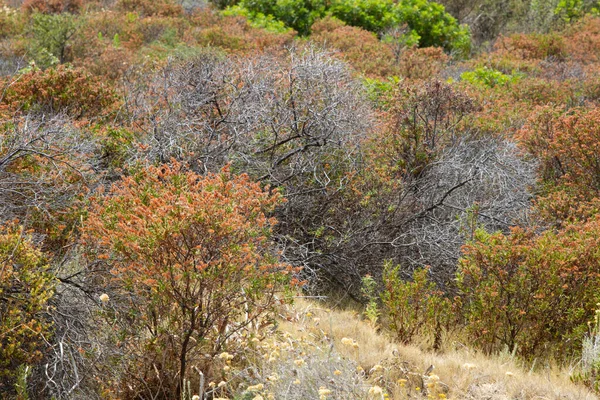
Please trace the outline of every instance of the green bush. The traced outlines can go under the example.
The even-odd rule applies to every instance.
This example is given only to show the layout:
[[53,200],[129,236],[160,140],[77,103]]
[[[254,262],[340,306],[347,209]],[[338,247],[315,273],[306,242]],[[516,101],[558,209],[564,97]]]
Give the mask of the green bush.
[[439,349],[443,333],[454,325],[453,302],[444,296],[443,292],[428,278],[429,268],[423,268],[414,272],[412,281],[404,281],[399,277],[400,268],[387,261],[384,266],[383,276],[384,290],[381,297],[387,327],[394,333],[397,339],[403,343],[408,343],[419,337],[428,337],[433,339],[433,349]]
[[464,57],[469,54],[471,47],[470,33],[467,25],[459,25],[455,18],[445,11],[444,7],[438,3],[426,0],[404,0],[396,3],[394,12],[398,23],[406,23],[410,29],[418,34],[420,47],[442,46],[449,51],[454,51],[458,55]]
[[472,71],[468,71],[461,74],[461,79],[472,84],[477,85],[484,86],[492,88],[496,86],[501,86],[516,82],[522,77],[518,74],[512,75],[508,75],[494,69],[486,67],[478,68]]
[[396,16],[393,11],[394,7],[394,3],[390,0],[334,0],[329,11],[331,15],[351,26],[359,27],[372,32],[381,32],[397,23]]
[[461,56],[466,56],[470,50],[470,33],[467,27],[459,25],[455,18],[446,12],[443,6],[437,3],[426,0],[405,0],[395,3],[390,0],[334,0],[330,3],[320,0],[242,0],[236,8],[230,8],[228,12],[234,12],[240,15],[245,15],[252,21],[262,20],[271,17],[294,29],[301,35],[306,35],[310,33],[312,24],[318,19],[328,16],[332,16],[351,26],[359,27],[380,34],[391,28],[406,25],[408,29],[407,36],[423,47],[440,46]]
[[31,56],[38,66],[44,68],[69,61],[68,46],[69,41],[73,36],[77,29],[76,18],[70,14],[49,14],[35,13],[31,16],[29,32],[33,38],[30,50]]
[[[45,316],[49,301],[54,292],[55,281],[51,274],[42,254],[36,247],[20,226],[11,223],[0,227],[0,393],[8,394],[7,398],[11,398],[11,394],[23,373],[23,369],[39,362],[44,357],[42,352],[45,341],[49,339],[52,331],[52,326]],[[20,391],[24,390],[21,386]]]
[[315,21],[325,15],[325,2],[322,0],[243,0],[240,4],[238,14],[242,14],[244,9],[248,10],[247,15],[251,21],[262,20],[268,20],[271,15],[275,20],[283,22],[286,26],[294,29],[301,35],[306,35],[310,33],[310,28]]

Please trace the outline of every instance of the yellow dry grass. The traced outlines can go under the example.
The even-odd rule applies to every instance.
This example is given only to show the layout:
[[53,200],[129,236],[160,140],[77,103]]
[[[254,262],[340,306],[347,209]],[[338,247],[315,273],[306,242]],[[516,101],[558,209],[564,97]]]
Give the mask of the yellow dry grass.
[[[570,381],[568,372],[554,367],[533,371],[524,370],[509,354],[490,357],[464,347],[459,350],[446,351],[441,354],[424,351],[415,346],[397,345],[384,335],[379,333],[368,323],[360,319],[356,312],[330,309],[325,305],[299,298],[287,311],[286,320],[280,324],[280,329],[297,338],[318,341],[329,340],[340,354],[358,363],[365,371],[366,379],[372,383],[377,381],[368,372],[382,367],[389,378],[393,365],[400,365],[423,374],[428,367],[434,366],[433,374],[437,375],[448,391],[444,394],[435,393],[435,398],[507,400],[578,399],[595,399],[599,398],[585,388]],[[389,397],[395,399],[414,398],[419,392],[388,388]]]

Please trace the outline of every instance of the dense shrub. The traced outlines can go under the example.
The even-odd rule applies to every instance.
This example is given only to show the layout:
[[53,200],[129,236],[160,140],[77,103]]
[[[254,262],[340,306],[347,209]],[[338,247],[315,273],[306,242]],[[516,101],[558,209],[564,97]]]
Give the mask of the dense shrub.
[[[251,328],[268,324],[271,308],[279,302],[277,294],[292,268],[281,264],[271,249],[269,235],[275,221],[266,216],[282,199],[277,193],[269,194],[245,175],[233,176],[226,169],[217,174],[202,176],[184,170],[179,164],[139,170],[112,187],[109,193],[97,196],[84,226],[84,236],[88,259],[96,265],[95,270],[99,274],[106,268],[107,280],[100,282],[124,314],[117,320],[121,334],[125,334],[130,359],[122,359],[122,395],[126,398],[162,394],[171,398],[179,398],[184,380],[191,376],[192,366],[202,369],[209,377],[212,359],[225,349],[231,352],[237,351],[235,338]],[[107,314],[111,322],[115,318]],[[201,361],[204,354],[210,355]]]
[[467,28],[459,25],[451,15],[445,12],[444,7],[436,3],[425,0],[407,0],[397,3],[387,0],[337,0],[330,4],[324,2],[320,0],[242,0],[238,6],[249,11],[247,15],[252,19],[272,16],[277,20],[284,22],[286,26],[293,28],[301,35],[309,34],[314,21],[329,15],[339,19],[349,25],[359,27],[380,34],[386,29],[407,24],[411,35],[418,39],[419,45],[424,47],[435,46],[440,46],[461,56],[467,56],[470,50],[470,35]]
[[[30,236],[17,223],[0,224],[0,392],[3,399],[14,398],[17,377],[23,373],[23,369],[35,367],[43,358],[43,351],[52,333],[52,327],[47,315],[48,303],[54,293],[55,281],[49,271],[49,267],[43,255],[33,242]],[[21,388],[21,393],[26,393],[26,388]]]
[[370,77],[386,77],[397,74],[397,68],[394,64],[394,57],[392,51],[388,45],[378,40],[376,35],[363,29],[345,25],[344,23],[334,18],[328,17],[313,23],[311,39],[315,42],[324,46],[339,51],[339,56],[341,57],[359,71]]
[[83,0],[27,0],[22,3],[22,8],[28,12],[37,12],[45,14],[52,14],[69,13],[73,14],[78,13],[81,9],[83,4]]
[[118,102],[118,98],[113,89],[108,87],[82,69],[62,65],[55,68],[50,68],[44,71],[34,67],[24,73],[14,82],[9,86],[1,100],[8,107],[14,111],[22,111],[53,114],[58,113],[63,113],[78,119],[94,117],[107,114]]
[[359,27],[372,32],[380,33],[391,26],[396,24],[396,16],[393,11],[394,9],[394,3],[389,0],[335,0],[332,4],[328,11],[334,17],[342,21],[351,26]]
[[494,87],[498,85],[505,85],[519,81],[520,75],[506,75],[499,71],[485,67],[482,68],[477,68],[472,71],[468,71],[461,74],[461,79],[472,84],[482,85],[490,87]]
[[49,15],[38,13],[34,13],[30,19],[30,33],[33,37],[32,44],[30,51],[32,57],[39,66],[43,68],[63,63],[70,60],[69,47],[69,43],[76,31],[77,27],[75,18],[71,14]]
[[551,107],[544,107],[538,109],[523,128],[519,132],[519,138],[527,150],[541,161],[541,168],[540,175],[545,182],[558,186],[566,186],[577,192],[594,198],[600,190],[600,167],[598,158],[600,153],[600,132],[598,125],[600,114],[597,109],[588,110],[582,109],[573,110],[565,114],[559,109]]
[[205,11],[194,14],[193,26],[185,32],[184,39],[186,43],[208,47],[217,47],[233,53],[242,53],[259,51],[272,52],[282,52],[285,47],[290,45],[295,35],[293,31],[274,32],[270,30],[252,26],[248,20],[239,16],[226,16],[217,14],[210,10]]
[[18,218],[27,229],[33,229],[44,250],[60,257],[67,248],[67,243],[74,239],[71,235],[80,218],[80,209],[74,205],[98,177],[93,171],[95,147],[94,139],[89,133],[76,128],[71,121],[62,116],[41,118],[37,119],[31,115],[8,119],[0,127],[0,201],[0,221],[4,222]]
[[515,228],[509,235],[487,233],[482,230],[476,231],[475,240],[464,248],[464,257],[460,262],[459,281],[467,322],[466,328],[475,344],[488,352],[499,351],[505,347],[527,358],[543,355],[568,355],[579,351],[581,339],[594,312],[596,303],[600,300],[597,290],[600,281],[598,252],[600,220],[596,219],[585,224],[568,226],[557,234],[549,231],[537,236],[533,232]]
[[408,343],[417,338],[426,338],[431,340],[434,349],[440,349],[442,337],[451,327],[456,326],[456,315],[453,311],[454,305],[450,299],[445,298],[444,294],[428,277],[429,272],[427,268],[416,270],[412,277],[412,281],[405,281],[400,278],[400,266],[394,266],[389,261],[384,264],[383,277],[384,290],[381,294],[382,305],[386,323],[397,339],[403,343]]
[[431,79],[436,77],[448,61],[449,57],[445,54],[441,48],[437,47],[428,47],[424,48],[411,48],[406,50],[401,53],[399,61],[399,66],[400,74],[405,77],[411,79]]
[[183,12],[182,6],[173,0],[118,0],[116,7],[121,10],[127,12],[135,12],[142,16],[181,16]]

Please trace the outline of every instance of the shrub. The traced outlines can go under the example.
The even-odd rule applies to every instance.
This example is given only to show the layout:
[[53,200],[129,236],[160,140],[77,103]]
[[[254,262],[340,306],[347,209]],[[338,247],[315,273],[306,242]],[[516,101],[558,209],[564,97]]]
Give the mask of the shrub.
[[600,132],[597,125],[600,120],[600,112],[596,109],[589,110],[577,109],[565,114],[560,109],[552,107],[539,107],[518,133],[518,137],[525,148],[541,161],[540,170],[541,177],[545,182],[568,187],[572,190],[591,198],[596,197],[600,191],[600,165],[599,161],[600,147]]
[[46,113],[63,113],[78,119],[86,117],[95,117],[107,114],[118,102],[118,98],[114,90],[105,86],[97,79],[88,74],[85,70],[61,65],[56,68],[51,68],[43,71],[35,67],[23,73],[18,80],[8,87],[2,100],[11,110]]
[[547,231],[537,237],[533,232],[514,228],[509,236],[499,233],[490,234],[480,229],[476,231],[474,241],[464,248],[464,257],[460,260],[458,279],[465,311],[468,332],[476,345],[490,353],[507,348],[526,358],[544,356],[576,354],[580,350],[581,340],[599,297],[597,290],[600,280],[597,267],[600,260],[598,255],[600,218],[585,224],[574,224],[557,233]]
[[77,13],[81,10],[83,2],[82,0],[25,0],[22,5],[23,9],[28,12],[36,12],[46,14],[54,14],[69,13],[73,14]]
[[313,25],[311,39],[317,43],[321,44],[329,48],[339,50],[340,56],[357,70],[368,76],[375,77],[385,77],[397,74],[397,69],[394,65],[394,58],[390,47],[377,39],[376,35],[363,29],[345,25],[344,23],[334,18],[328,17],[318,21]]
[[[285,45],[289,45],[295,34],[294,32],[288,29],[273,29],[273,25],[269,25],[257,27],[251,22],[244,18],[239,16],[214,14],[211,10],[196,14],[193,21],[194,26],[185,33],[184,39],[187,43],[196,44],[207,47],[218,47],[233,52],[266,51],[282,51]],[[281,23],[278,27],[284,27]]]
[[439,4],[425,0],[406,0],[396,3],[389,0],[337,0],[330,4],[321,0],[242,0],[239,4],[240,8],[248,10],[247,14],[251,20],[260,19],[271,16],[297,31],[301,35],[308,35],[314,22],[328,15],[337,18],[349,25],[359,27],[380,34],[386,29],[398,26],[407,25],[411,32],[409,34],[423,47],[440,46],[461,56],[467,56],[470,50],[470,34],[467,27],[459,25],[451,15],[445,12],[444,7]]
[[40,13],[34,13],[31,17],[31,21],[30,32],[33,37],[31,49],[32,57],[42,68],[44,68],[61,63],[61,64],[69,60],[68,48],[69,42],[75,33],[77,28],[76,21],[72,15],[68,14],[52,15],[48,15]]
[[48,116],[38,119],[31,115],[7,119],[0,127],[0,207],[0,222],[20,218],[27,229],[33,228],[45,251],[50,254],[55,252],[60,255],[66,250],[73,228],[80,220],[79,210],[74,206],[81,194],[86,192],[86,186],[93,184],[97,175],[93,174],[91,166],[94,162],[94,140],[88,133],[74,127],[70,121],[62,116]]
[[461,57],[465,57],[469,55],[471,46],[470,33],[468,27],[457,23],[456,19],[446,12],[443,6],[435,2],[424,0],[406,0],[397,3],[394,12],[399,23],[404,23],[419,36],[419,46],[423,47],[440,46],[452,52]]
[[566,44],[564,38],[556,34],[517,34],[507,37],[501,37],[496,43],[494,47],[496,53],[501,54],[505,54],[511,58],[516,59],[531,60],[529,59],[542,60],[549,58],[556,60],[561,60],[565,58],[566,54]]
[[362,28],[369,31],[379,33],[383,31],[396,23],[395,16],[392,11],[394,3],[390,0],[335,0],[332,4],[328,11],[330,15],[342,21],[351,26]]
[[[98,196],[90,210],[83,234],[89,260],[109,267],[111,278],[103,283],[112,288],[111,297],[125,309],[120,328],[129,335],[132,361],[124,366],[126,373],[145,382],[139,386],[124,385],[125,397],[162,392],[178,399],[184,379],[189,378],[192,363],[210,376],[211,359],[226,348],[231,352],[236,352],[236,340],[231,340],[253,326],[264,326],[272,307],[278,303],[277,293],[282,290],[285,275],[293,269],[279,263],[271,248],[268,237],[275,221],[266,216],[282,199],[277,193],[269,194],[245,175],[233,176],[225,169],[220,173],[201,176],[184,170],[176,163],[140,170],[113,186],[108,194]],[[198,358],[200,354],[210,354],[204,363]],[[141,338],[135,328],[146,330]]]
[[476,69],[472,71],[468,71],[461,74],[461,79],[472,84],[483,85],[492,88],[496,86],[503,86],[508,84],[517,82],[521,75],[506,75],[501,72],[484,66],[484,67]]
[[444,53],[442,48],[438,47],[426,47],[424,48],[411,48],[404,51],[402,53],[399,60],[399,70],[401,75],[410,79],[430,79],[436,77],[448,61],[449,57]]
[[181,5],[172,0],[118,0],[116,7],[122,11],[129,12],[135,12],[144,17],[151,16],[176,17],[183,15],[183,9]]
[[30,236],[17,223],[9,223],[0,226],[0,391],[5,395],[16,394],[12,391],[22,368],[34,366],[42,360],[44,347],[52,332],[52,326],[46,315],[49,301],[54,293],[55,281],[41,252],[37,249]]
[[384,266],[383,277],[384,290],[381,295],[383,313],[388,327],[401,343],[408,343],[419,337],[427,337],[432,339],[434,349],[439,349],[443,333],[452,326],[453,305],[451,301],[444,297],[443,293],[428,277],[429,272],[427,268],[416,270],[412,277],[412,281],[403,281],[399,276],[400,268],[387,261]]
[[325,15],[326,7],[324,0],[243,0],[238,4],[249,11],[250,19],[262,18],[273,16],[276,20],[281,21],[288,27],[292,28],[297,31],[300,35],[306,35],[310,33],[310,29],[315,20],[321,18]]

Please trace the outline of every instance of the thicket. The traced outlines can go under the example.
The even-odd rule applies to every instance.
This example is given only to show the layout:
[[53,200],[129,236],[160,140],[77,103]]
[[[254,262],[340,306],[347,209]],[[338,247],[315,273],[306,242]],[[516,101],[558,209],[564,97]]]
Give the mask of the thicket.
[[385,0],[337,0],[331,3],[315,0],[303,1],[243,0],[233,8],[232,12],[241,13],[258,22],[272,17],[297,31],[301,35],[308,35],[316,21],[327,16],[336,18],[348,25],[361,28],[382,35],[391,30],[401,27],[406,26],[406,31],[399,40],[424,47],[439,46],[460,56],[467,56],[470,50],[470,35],[468,27],[459,25],[453,17],[445,11],[443,5],[425,0],[411,0],[396,2]]
[[[595,362],[589,348],[594,332],[587,332],[599,301],[598,219],[600,182],[598,155],[600,24],[591,2],[444,2],[445,7],[430,1],[264,1],[220,2],[225,11],[192,2],[122,0],[117,2],[60,1],[1,4],[0,15],[0,389],[4,397],[79,398],[188,398],[203,380],[208,396],[248,397],[261,342],[275,333],[280,307],[295,293],[341,296],[366,303],[368,320],[402,343],[417,342],[441,351],[455,338],[489,354],[509,350],[525,362],[567,362],[584,357],[581,380],[592,386]],[[265,369],[292,378],[292,363],[307,374],[308,367],[291,359]],[[476,44],[494,37],[495,43],[471,59],[471,31]],[[515,22],[523,14],[540,23],[521,30]],[[322,358],[309,359],[313,375],[325,369]],[[339,393],[362,393],[355,381]],[[354,377],[336,360],[345,383]],[[270,381],[282,393],[282,381]],[[492,21],[487,32],[480,21]]]

